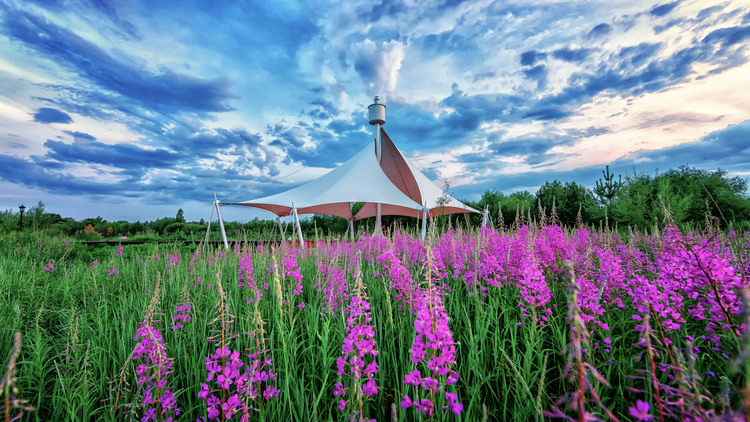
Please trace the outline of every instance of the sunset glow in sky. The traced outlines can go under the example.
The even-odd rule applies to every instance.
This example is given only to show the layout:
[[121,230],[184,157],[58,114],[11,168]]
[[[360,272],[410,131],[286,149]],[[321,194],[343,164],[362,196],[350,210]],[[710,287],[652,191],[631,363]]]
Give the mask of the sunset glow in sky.
[[[0,0],[0,210],[44,201],[50,211],[80,219],[100,215],[109,220],[149,220],[172,215],[181,207],[190,221],[208,217],[214,190],[222,198],[241,201],[280,192],[324,173],[360,151],[374,135],[367,121],[367,106],[377,94],[387,106],[385,128],[398,147],[440,185],[449,181],[453,196],[476,201],[485,189],[534,191],[547,180],[575,181],[591,187],[606,164],[617,174],[650,173],[686,165],[712,170],[721,168],[733,175],[750,176],[750,4],[740,1],[677,1],[670,3],[623,0],[591,1],[384,1],[283,1],[263,2]],[[224,218],[242,220],[273,215],[243,209],[226,211]]]

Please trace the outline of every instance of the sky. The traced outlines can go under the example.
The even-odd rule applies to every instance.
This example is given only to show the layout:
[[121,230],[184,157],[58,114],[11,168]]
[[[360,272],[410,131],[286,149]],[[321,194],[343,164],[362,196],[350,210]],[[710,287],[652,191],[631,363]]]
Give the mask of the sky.
[[[376,94],[387,107],[385,129],[401,151],[439,185],[459,199],[477,200],[487,188],[507,193],[524,190],[534,193],[547,180],[573,181],[592,187],[606,165],[617,175],[652,174],[685,165],[709,170],[724,169],[731,176],[750,177],[750,3],[742,1],[488,1],[432,0],[374,1],[250,1],[0,0],[0,211],[44,202],[48,211],[79,219],[97,216],[110,220],[149,220],[175,215],[180,207],[188,220],[209,219],[214,190],[221,200],[240,201],[277,193],[322,175],[364,148],[374,137],[366,112]],[[240,221],[274,215],[240,207],[222,207],[224,219]]]

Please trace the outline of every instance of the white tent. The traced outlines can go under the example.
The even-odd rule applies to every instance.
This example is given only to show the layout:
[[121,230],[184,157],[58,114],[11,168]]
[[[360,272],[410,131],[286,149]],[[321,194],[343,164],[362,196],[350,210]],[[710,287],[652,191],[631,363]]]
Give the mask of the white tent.
[[297,214],[323,214],[334,215],[347,219],[352,219],[350,207],[351,203],[358,202],[391,204],[412,211],[411,216],[421,212],[422,206],[408,197],[390,181],[380,166],[370,144],[351,159],[319,178],[287,191],[277,194],[253,200],[223,204],[246,206],[265,209],[280,217],[292,215],[296,207]]
[[[369,106],[370,124],[375,126],[375,150],[369,145],[345,163],[319,178],[285,192],[249,201],[225,203],[213,202],[217,209],[219,205],[237,205],[264,209],[276,215],[281,230],[280,217],[294,215],[300,242],[302,239],[298,214],[324,214],[340,216],[351,221],[376,216],[376,231],[380,230],[380,215],[399,215],[423,218],[422,235],[424,239],[427,218],[435,215],[479,212],[446,194],[405,158],[381,127],[385,122],[385,107],[375,96],[375,103]],[[362,201],[363,206],[354,217],[351,213],[351,204]],[[219,212],[219,223],[223,225]]]

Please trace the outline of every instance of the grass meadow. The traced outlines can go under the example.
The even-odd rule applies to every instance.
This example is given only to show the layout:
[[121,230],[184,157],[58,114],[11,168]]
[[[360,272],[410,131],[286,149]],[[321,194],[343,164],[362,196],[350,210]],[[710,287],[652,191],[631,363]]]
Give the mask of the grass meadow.
[[746,410],[748,341],[745,306],[750,267],[748,235],[710,230],[688,233],[669,227],[650,234],[632,233],[628,236],[582,228],[567,230],[554,226],[524,226],[508,231],[444,232],[425,241],[397,232],[391,237],[366,237],[354,242],[321,242],[307,249],[238,243],[230,250],[163,245],[86,246],[61,238],[41,238],[25,233],[0,239],[0,358],[4,361],[0,418],[48,421],[288,420],[469,421],[574,419],[581,420],[743,420]]

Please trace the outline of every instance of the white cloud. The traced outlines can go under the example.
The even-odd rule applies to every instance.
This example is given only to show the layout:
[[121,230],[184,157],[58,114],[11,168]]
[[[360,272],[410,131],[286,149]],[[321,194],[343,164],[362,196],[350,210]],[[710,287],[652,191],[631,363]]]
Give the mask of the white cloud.
[[368,90],[372,93],[382,93],[382,95],[396,95],[396,87],[398,80],[399,70],[404,59],[404,47],[402,43],[398,41],[392,41],[377,43],[369,39],[366,39],[361,42],[357,43],[353,46],[353,55],[355,58],[355,66]]
[[747,120],[750,100],[739,87],[750,86],[750,62],[742,66],[698,80],[682,83],[667,90],[635,97],[614,97],[601,94],[579,110],[579,114],[558,125],[561,129],[570,129],[600,126],[607,128],[609,133],[580,139],[575,145],[556,147],[550,152],[560,154],[577,154],[554,167],[567,169],[596,164],[608,163],[636,151],[659,149],[687,142],[694,142],[707,134]]

